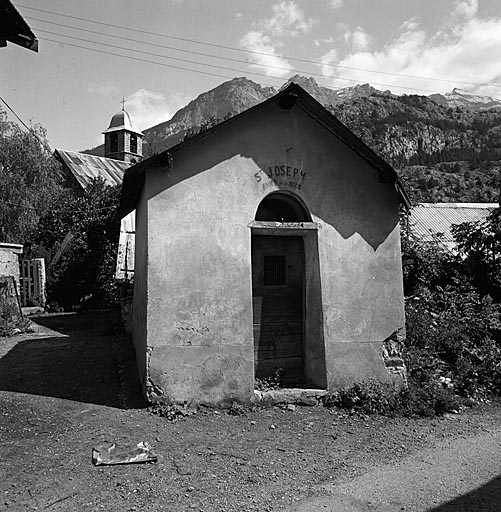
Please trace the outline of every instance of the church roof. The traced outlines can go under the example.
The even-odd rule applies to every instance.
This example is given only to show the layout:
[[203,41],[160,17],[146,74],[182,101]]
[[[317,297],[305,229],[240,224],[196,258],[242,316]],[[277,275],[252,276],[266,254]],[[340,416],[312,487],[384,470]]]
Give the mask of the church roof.
[[126,130],[140,135],[144,135],[136,127],[130,116],[129,112],[122,110],[114,115],[111,119],[108,129],[103,132],[104,134],[112,132]]
[[84,190],[92,183],[93,179],[102,178],[107,185],[113,186],[122,184],[125,171],[131,164],[127,162],[118,160],[75,152],[56,149],[54,153],[65,166],[67,167],[78,183]]
[[392,166],[370,148],[328,110],[298,84],[291,82],[272,97],[200,133],[173,146],[167,150],[142,161],[129,168],[124,177],[119,208],[116,214],[121,218],[135,209],[145,180],[146,169],[153,165],[164,167],[169,165],[175,153],[205,137],[209,136],[222,127],[234,122],[271,103],[277,102],[284,108],[288,109],[295,105],[309,115],[376,169],[382,182],[393,183],[397,192],[399,200],[408,210],[411,206],[411,200]]

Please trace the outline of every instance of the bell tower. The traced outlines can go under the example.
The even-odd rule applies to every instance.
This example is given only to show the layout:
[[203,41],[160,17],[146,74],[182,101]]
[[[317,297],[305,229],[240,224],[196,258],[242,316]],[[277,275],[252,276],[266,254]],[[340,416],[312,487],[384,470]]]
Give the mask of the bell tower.
[[129,114],[124,108],[125,100],[122,100],[122,110],[114,115],[111,119],[109,126],[103,133],[105,138],[105,142],[104,157],[124,161],[133,164],[142,160],[142,140],[144,135],[135,126]]

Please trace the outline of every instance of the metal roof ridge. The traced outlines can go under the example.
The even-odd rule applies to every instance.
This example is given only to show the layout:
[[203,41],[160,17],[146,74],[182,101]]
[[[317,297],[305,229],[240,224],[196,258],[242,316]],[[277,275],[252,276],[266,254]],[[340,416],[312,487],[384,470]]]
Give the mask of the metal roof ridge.
[[86,153],[74,151],[64,150],[59,149],[55,147],[54,152],[65,154],[70,154],[77,155],[85,159],[92,158],[96,158],[103,161],[111,163],[116,163],[121,166],[121,164],[128,164],[129,167],[133,165],[133,164],[124,161],[98,155],[93,155]]
[[484,209],[491,208],[495,208],[499,207],[499,203],[470,203],[453,202],[449,203],[417,203],[414,207],[435,208],[455,208],[459,209],[466,208],[480,208]]

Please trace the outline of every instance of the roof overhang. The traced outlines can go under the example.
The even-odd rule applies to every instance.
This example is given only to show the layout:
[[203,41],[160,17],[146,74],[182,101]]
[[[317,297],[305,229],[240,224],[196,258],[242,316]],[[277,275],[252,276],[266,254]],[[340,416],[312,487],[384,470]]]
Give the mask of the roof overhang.
[[144,135],[141,131],[129,128],[122,126],[117,127],[109,128],[102,132],[100,133],[105,134],[115,132],[121,132],[126,131],[132,133],[134,133],[141,136],[145,136]]
[[272,97],[228,119],[173,146],[160,154],[151,157],[131,167],[125,172],[120,203],[117,214],[121,218],[134,210],[138,202],[145,178],[146,169],[151,166],[162,168],[168,166],[176,153],[187,146],[194,144],[199,140],[209,136],[223,127],[273,102],[278,102],[281,108],[290,109],[295,105],[316,120],[376,169],[380,182],[393,184],[400,202],[408,211],[412,205],[410,198],[396,172],[391,165],[378,155],[321,104],[297,84],[291,82]]
[[16,9],[10,0],[0,0],[0,47],[3,47],[7,46],[7,41],[36,52],[38,52],[38,40],[26,22],[21,15]]

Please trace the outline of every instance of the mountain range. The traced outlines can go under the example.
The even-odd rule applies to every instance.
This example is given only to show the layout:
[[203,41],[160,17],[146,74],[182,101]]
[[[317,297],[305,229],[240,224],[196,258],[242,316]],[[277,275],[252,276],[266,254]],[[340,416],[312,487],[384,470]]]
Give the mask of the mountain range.
[[[335,90],[321,86],[312,78],[296,75],[289,80],[300,85],[360,137],[369,146],[392,164],[406,183],[414,201],[437,202],[491,202],[499,200],[501,157],[501,101],[490,97],[476,95],[460,89],[453,89],[451,93],[426,95],[395,95],[389,91],[380,91],[367,84],[353,86]],[[260,103],[276,93],[276,89],[262,86],[246,78],[235,78],[201,94],[177,112],[170,120],[144,130],[144,155],[148,156],[162,151],[179,142],[189,135]],[[103,154],[104,147],[100,146],[84,152],[99,155]]]

